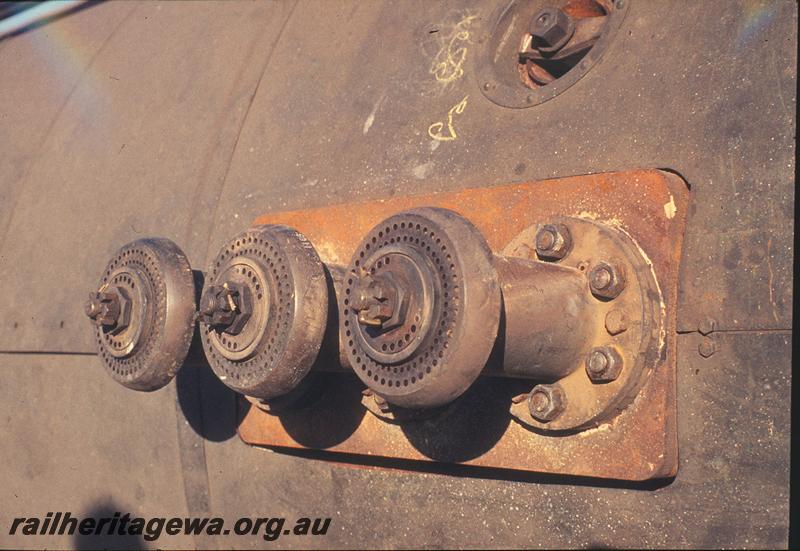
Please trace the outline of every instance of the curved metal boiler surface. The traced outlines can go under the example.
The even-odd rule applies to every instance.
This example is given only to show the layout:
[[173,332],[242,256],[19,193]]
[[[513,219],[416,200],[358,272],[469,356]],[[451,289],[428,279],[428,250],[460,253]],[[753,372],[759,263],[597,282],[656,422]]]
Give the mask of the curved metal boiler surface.
[[[568,91],[539,106],[520,110],[500,108],[482,97],[476,63],[495,3],[342,2],[328,3],[102,3],[0,42],[0,283],[6,291],[0,328],[2,384],[4,517],[55,509],[85,514],[105,508],[154,515],[210,512],[232,518],[256,510],[275,516],[331,515],[334,528],[321,545],[346,546],[498,545],[503,546],[783,546],[787,545],[796,25],[796,3],[707,2],[687,4],[633,2],[615,39],[596,66]],[[171,387],[147,396],[127,392],[102,374],[80,306],[104,261],[120,244],[148,234],[176,240],[196,266],[204,266],[221,244],[265,211],[304,208],[346,201],[641,167],[665,167],[680,171],[695,193],[684,247],[678,319],[679,476],[658,490],[537,477],[446,477],[420,473],[356,469],[246,448],[222,426],[229,398],[193,367],[179,378],[180,405],[201,411],[188,426]],[[166,546],[221,545],[211,540],[161,540]],[[27,539],[29,545],[70,545],[69,540]],[[717,326],[708,337],[698,332],[707,317]],[[713,355],[697,353],[706,338],[714,341]],[[222,543],[252,546],[252,537]],[[309,543],[285,538],[287,547]]]

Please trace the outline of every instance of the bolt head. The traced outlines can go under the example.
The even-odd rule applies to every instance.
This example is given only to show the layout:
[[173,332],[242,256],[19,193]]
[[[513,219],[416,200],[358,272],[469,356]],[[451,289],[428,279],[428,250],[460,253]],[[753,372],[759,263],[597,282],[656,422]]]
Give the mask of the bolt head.
[[95,298],[92,292],[89,299],[85,302],[84,309],[85,314],[90,318],[94,319],[100,314],[102,310],[102,306],[100,300]]
[[566,398],[563,389],[557,384],[543,384],[535,386],[529,396],[528,404],[530,413],[533,418],[541,422],[548,422],[558,417],[564,410],[566,403]]
[[237,335],[242,331],[252,315],[253,311],[253,305],[252,292],[249,286],[237,284],[229,284],[228,288],[235,305],[233,320],[225,330],[225,332],[231,335]]
[[389,316],[382,322],[382,329],[387,330],[403,325],[406,321],[410,297],[408,289],[408,284],[404,282],[404,278],[395,276],[392,272],[387,272],[382,274],[383,283],[386,294],[386,300],[383,304],[388,307]]
[[374,296],[380,292],[376,288],[376,283],[372,275],[366,274],[361,277],[355,292],[353,303],[353,307],[358,313],[358,320],[361,325],[374,326],[381,326],[382,320],[376,318],[379,312],[377,307],[380,303],[379,297]]
[[614,381],[618,378],[622,370],[623,364],[623,360],[618,350],[612,346],[605,346],[592,349],[587,356],[585,362],[586,373],[592,381],[597,383]]
[[587,276],[589,281],[590,290],[595,297],[603,299],[612,299],[617,297],[625,289],[626,281],[624,270],[620,264],[612,264],[604,262],[599,262],[590,270]]
[[567,226],[560,224],[547,224],[540,227],[536,236],[536,248],[539,258],[551,260],[558,260],[562,259],[568,254],[572,247],[572,241],[571,234]]
[[621,333],[627,330],[628,326],[628,320],[626,314],[621,309],[613,309],[607,313],[605,320],[605,326],[608,333],[613,336]]
[[699,323],[698,330],[701,335],[706,336],[710,334],[716,330],[716,321],[711,318],[706,318]]
[[90,294],[89,299],[85,305],[84,310],[87,315],[95,325],[102,326],[114,326],[118,321],[120,314],[120,297],[115,289],[110,291],[99,291]]
[[384,277],[378,277],[376,278],[371,278],[369,285],[369,298],[376,299],[379,301],[384,301],[389,298],[390,292],[388,288]]
[[590,354],[586,364],[587,369],[593,374],[602,374],[608,367],[609,362],[607,356],[600,351],[596,350]]
[[390,411],[391,407],[384,397],[377,394],[373,394],[373,399],[376,405],[377,405],[381,412],[386,413]]
[[[241,292],[240,286],[227,282],[222,285],[210,285],[204,291],[200,301],[201,306],[200,313],[200,321],[219,329],[224,329],[227,333],[230,326],[235,322],[238,312],[238,305],[237,301]],[[234,308],[230,307],[233,302]]]
[[698,350],[699,354],[704,358],[708,358],[712,356],[716,351],[716,342],[711,338],[706,337],[699,345]]
[[538,234],[536,240],[536,247],[538,251],[548,251],[552,249],[556,242],[556,237],[553,231],[548,230],[550,229],[543,228]]
[[409,301],[405,286],[392,272],[386,272],[376,276],[366,276],[362,280],[354,307],[359,312],[358,320],[361,325],[380,327],[385,331],[402,325],[405,321]]
[[133,305],[132,299],[123,288],[117,287],[116,289],[116,293],[118,297],[119,313],[114,327],[112,333],[117,335],[127,329],[130,324],[132,315]]
[[530,24],[529,31],[533,38],[533,45],[543,52],[547,53],[554,52],[564,46],[572,36],[575,30],[575,26],[572,19],[568,14],[561,10],[556,8],[545,8],[536,13],[532,19]]
[[610,284],[612,280],[612,275],[610,271],[605,268],[601,267],[593,271],[591,281],[592,287],[599,290],[607,288]]

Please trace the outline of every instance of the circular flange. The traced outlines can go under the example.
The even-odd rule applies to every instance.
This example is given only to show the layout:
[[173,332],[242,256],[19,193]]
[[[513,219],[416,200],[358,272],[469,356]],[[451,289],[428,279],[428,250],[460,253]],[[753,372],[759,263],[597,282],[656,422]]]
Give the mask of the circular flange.
[[[622,368],[614,380],[592,381],[582,360],[568,375],[556,382],[566,397],[564,410],[555,418],[546,422],[538,421],[531,416],[526,402],[512,405],[511,414],[526,425],[546,431],[582,430],[604,423],[629,405],[660,360],[663,348],[663,315],[661,294],[651,267],[644,254],[631,237],[621,230],[591,220],[575,218],[561,218],[551,222],[566,225],[573,238],[573,248],[560,264],[588,274],[593,266],[608,263],[621,268],[627,274],[627,282],[621,293],[614,299],[593,297],[594,336],[586,344],[587,353],[595,348],[608,348],[618,353]],[[535,250],[536,226],[531,226],[512,240],[502,253],[511,256],[519,256],[521,252]],[[590,293],[588,278],[586,292]]]
[[428,258],[419,251],[412,248],[392,244],[374,251],[362,264],[371,267],[370,277],[377,275],[376,279],[399,289],[404,296],[392,298],[405,303],[397,305],[404,310],[402,314],[403,320],[396,324],[395,330],[386,330],[391,323],[390,319],[379,328],[365,327],[363,331],[355,331],[355,338],[373,360],[385,363],[398,363],[412,356],[428,335],[434,316],[435,305],[433,299],[437,285],[435,278],[435,268],[431,266]]
[[115,358],[122,358],[130,354],[139,340],[147,320],[147,305],[152,301],[149,297],[153,297],[153,289],[147,279],[142,277],[139,271],[135,267],[127,266],[119,266],[111,274],[108,280],[108,286],[101,290],[106,291],[116,292],[120,298],[118,300],[123,303],[121,315],[126,318],[126,322],[109,328],[104,335],[108,353]]
[[223,266],[215,281],[224,282],[231,286],[235,285],[247,290],[252,303],[250,317],[241,330],[234,334],[228,331],[209,331],[207,335],[215,349],[226,359],[234,362],[243,360],[252,356],[265,334],[270,311],[270,293],[265,291],[268,287],[269,281],[266,271],[266,267],[256,260],[245,255],[233,258]]
[[368,387],[394,405],[409,408],[431,408],[449,403],[466,390],[483,369],[496,339],[501,307],[500,289],[492,262],[492,254],[481,233],[467,220],[453,211],[437,208],[418,208],[391,216],[372,229],[356,250],[346,274],[341,302],[341,339],[350,365]]
[[297,230],[281,225],[263,225],[253,227],[231,239],[220,251],[206,274],[204,293],[212,286],[235,288],[249,297],[249,318],[232,334],[228,328],[214,326],[201,320],[201,334],[204,350],[211,367],[224,384],[242,394],[264,400],[284,395],[297,387],[308,373],[319,352],[327,322],[328,302],[328,287],[322,262],[310,242]]
[[[598,62],[619,28],[627,12],[630,1],[618,0],[606,2],[611,8],[606,16],[607,20],[602,33],[595,43],[574,67],[548,84],[534,89],[525,86],[520,78],[519,51],[520,40],[528,33],[528,26],[532,16],[544,7],[550,7],[554,3],[541,0],[512,0],[499,7],[490,20],[494,22],[485,39],[485,46],[478,64],[477,72],[481,91],[486,98],[498,105],[511,108],[526,108],[540,104],[560,94],[577,82]],[[567,2],[564,9],[571,3]]]
[[94,332],[103,364],[116,381],[129,388],[142,391],[153,391],[165,386],[176,374],[187,354],[193,333],[195,317],[195,291],[191,268],[185,255],[175,243],[165,238],[148,238],[134,241],[119,249],[107,266],[99,284],[99,293],[115,293],[122,304],[120,315],[126,322],[115,325],[97,325]]

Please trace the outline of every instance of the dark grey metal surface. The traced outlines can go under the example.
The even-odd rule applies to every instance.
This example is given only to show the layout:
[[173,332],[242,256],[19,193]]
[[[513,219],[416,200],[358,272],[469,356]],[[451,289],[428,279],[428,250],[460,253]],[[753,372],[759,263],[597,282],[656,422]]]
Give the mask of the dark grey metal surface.
[[[333,517],[331,535],[313,546],[727,546],[770,547],[787,545],[788,472],[797,10],[795,2],[650,2],[633,0],[617,36],[591,71],[567,91],[542,105],[522,110],[503,109],[482,97],[476,65],[495,2],[103,3],[0,43],[0,284],[6,289],[0,335],[3,431],[2,517],[107,506],[165,515],[201,512]],[[204,266],[222,244],[264,212],[364,199],[649,166],[676,170],[691,184],[693,193],[682,266],[678,372],[681,468],[676,479],[656,489],[547,478],[449,471],[449,475],[359,469],[247,448],[233,434],[231,397],[210,376],[189,368],[177,376],[177,386],[148,395],[126,392],[106,377],[95,356],[18,354],[23,351],[90,353],[91,332],[80,305],[114,249],[144,234],[176,240],[195,266]],[[464,76],[443,84],[434,77],[437,55],[466,20]],[[709,317],[716,322],[716,352],[701,357],[698,324]],[[194,545],[263,547],[260,537],[194,541]],[[454,140],[433,140],[428,129],[439,122],[448,138],[448,112],[463,103],[452,115]],[[0,546],[42,546],[48,542],[1,537]],[[277,545],[303,548],[310,542],[285,537]],[[193,542],[161,539],[159,546],[188,546]]]

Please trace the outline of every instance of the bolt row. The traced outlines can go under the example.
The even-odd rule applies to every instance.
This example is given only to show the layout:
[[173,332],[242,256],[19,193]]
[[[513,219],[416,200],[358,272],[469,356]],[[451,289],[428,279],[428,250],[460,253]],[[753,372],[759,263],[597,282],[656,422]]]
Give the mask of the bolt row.
[[[621,266],[609,262],[601,261],[592,266],[587,275],[588,285],[593,296],[602,301],[610,301],[619,296],[627,285],[624,271]],[[584,365],[586,374],[591,381],[596,384],[613,382],[621,374],[624,362],[621,354],[615,346],[607,345],[592,348],[585,358]],[[541,422],[552,421],[562,414],[566,407],[567,401],[565,391],[557,384],[541,384],[534,387],[528,397],[529,412],[533,418]],[[546,224],[539,228],[535,241],[537,256],[543,260],[556,261],[564,259],[572,249],[573,241],[569,230],[564,224]],[[628,320],[623,311],[615,308],[606,313],[605,328],[610,335],[615,336],[627,330]]]

